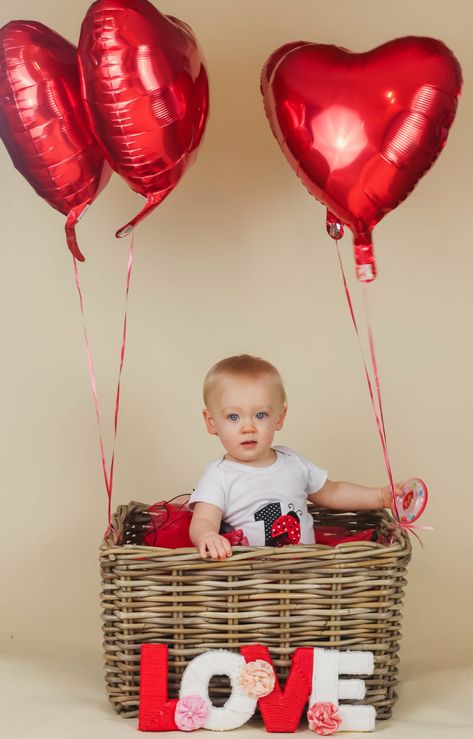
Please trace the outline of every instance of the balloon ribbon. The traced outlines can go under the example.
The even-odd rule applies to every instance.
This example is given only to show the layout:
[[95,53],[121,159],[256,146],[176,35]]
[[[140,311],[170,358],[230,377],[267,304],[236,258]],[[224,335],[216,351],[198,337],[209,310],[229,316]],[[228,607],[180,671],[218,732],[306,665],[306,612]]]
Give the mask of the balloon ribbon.
[[115,458],[115,451],[119,414],[121,382],[125,353],[127,333],[127,323],[128,301],[134,250],[134,234],[131,235],[125,290],[125,306],[119,369],[115,400],[114,423],[114,431],[110,464],[109,469],[107,469],[104,447],[100,409],[92,353],[85,320],[84,302],[80,284],[77,260],[73,257],[75,280],[78,292],[86,347],[90,379],[96,415],[98,424],[101,461],[107,496],[107,509],[108,527],[105,533],[105,538],[112,533],[117,534],[111,523],[111,505],[113,489]]
[[341,256],[338,239],[334,239],[336,243],[338,257],[346,296],[352,321],[355,329],[361,353],[366,378],[371,402],[381,442],[389,483],[392,501],[392,511],[396,522],[389,543],[393,542],[395,528],[400,528],[412,533],[423,547],[422,542],[415,529],[432,530],[430,526],[417,526],[411,523],[401,522],[397,506],[393,478],[388,448],[382,401],[378,367],[374,342],[374,338],[370,316],[368,298],[368,283],[362,283],[362,290],[369,346],[376,392],[376,398],[373,389],[373,383],[368,368],[351,297]]

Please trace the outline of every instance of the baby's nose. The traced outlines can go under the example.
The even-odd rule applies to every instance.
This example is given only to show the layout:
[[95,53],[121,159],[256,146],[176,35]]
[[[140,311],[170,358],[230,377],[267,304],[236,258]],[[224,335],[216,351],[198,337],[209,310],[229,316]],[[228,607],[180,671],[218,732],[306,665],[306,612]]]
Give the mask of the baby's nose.
[[252,418],[243,418],[242,421],[242,431],[243,433],[248,432],[253,432],[254,430],[254,422]]

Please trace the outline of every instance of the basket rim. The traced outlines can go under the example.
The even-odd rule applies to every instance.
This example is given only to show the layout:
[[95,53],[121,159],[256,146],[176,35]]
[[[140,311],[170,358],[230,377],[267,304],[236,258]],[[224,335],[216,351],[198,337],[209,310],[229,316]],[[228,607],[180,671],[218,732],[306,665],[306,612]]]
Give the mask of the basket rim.
[[[142,545],[118,543],[118,539],[125,516],[131,510],[136,509],[147,508],[149,504],[142,503],[135,501],[131,501],[127,504],[119,505],[112,517],[112,529],[108,529],[99,548],[100,552],[104,554],[118,554],[128,552],[148,557],[157,556],[184,556],[189,559],[195,557],[201,559],[203,563],[224,566],[236,560],[253,558],[257,556],[263,557],[294,558],[296,546],[288,545],[279,547],[257,546],[242,546],[234,547],[232,556],[226,560],[203,560],[195,547],[170,548]],[[329,552],[347,553],[356,550],[366,550],[367,554],[381,551],[394,554],[411,554],[412,547],[409,535],[405,529],[399,527],[394,519],[385,508],[371,512],[385,525],[394,540],[391,544],[383,544],[378,542],[364,541],[345,542],[332,546],[324,544],[311,544],[297,545],[297,553],[305,556],[310,555],[315,556]],[[338,514],[349,513],[367,513],[367,511],[355,511],[351,512],[333,512]]]

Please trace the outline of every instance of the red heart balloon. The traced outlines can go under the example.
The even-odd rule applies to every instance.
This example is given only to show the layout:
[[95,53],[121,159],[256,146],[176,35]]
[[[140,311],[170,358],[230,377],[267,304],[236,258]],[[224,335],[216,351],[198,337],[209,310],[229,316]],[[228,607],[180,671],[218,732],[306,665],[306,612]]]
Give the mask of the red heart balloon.
[[266,111],[272,130],[289,162],[311,193],[353,231],[358,278],[370,282],[376,275],[371,232],[380,219],[407,197],[423,174],[430,168],[445,144],[448,131],[454,119],[462,81],[460,66],[453,54],[442,42],[430,38],[406,37],[389,42],[369,52],[358,54],[333,46],[299,41],[281,47],[270,56],[263,68],[261,85]]
[[81,99],[75,47],[66,40],[43,24],[32,21],[12,21],[0,29],[0,134],[15,166],[39,194],[52,206],[67,216],[66,235],[69,248],[77,259],[84,260],[76,242],[75,225],[109,179],[111,172],[98,145],[91,134]]
[[126,235],[171,192],[195,157],[204,132],[208,109],[208,80],[202,57],[195,38],[189,27],[177,19],[163,15],[147,0],[99,0],[90,7],[83,22],[79,44],[79,63],[82,81],[82,92],[94,133],[114,170],[124,177],[132,189],[147,198],[147,203],[139,214],[117,232],[118,237]]

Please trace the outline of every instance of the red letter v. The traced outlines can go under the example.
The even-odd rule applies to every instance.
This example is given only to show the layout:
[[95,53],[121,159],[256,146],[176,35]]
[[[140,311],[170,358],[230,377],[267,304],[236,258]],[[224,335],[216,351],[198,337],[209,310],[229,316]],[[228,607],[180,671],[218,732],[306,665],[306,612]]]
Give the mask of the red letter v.
[[[258,704],[267,731],[275,733],[288,732],[296,732],[304,707],[310,696],[312,688],[313,654],[313,648],[298,648],[294,652],[289,673],[284,690],[282,692],[277,676],[274,689],[269,695],[259,699]],[[259,659],[265,660],[272,665],[272,661],[267,647],[260,645],[249,645],[240,647],[240,651],[247,662]]]

